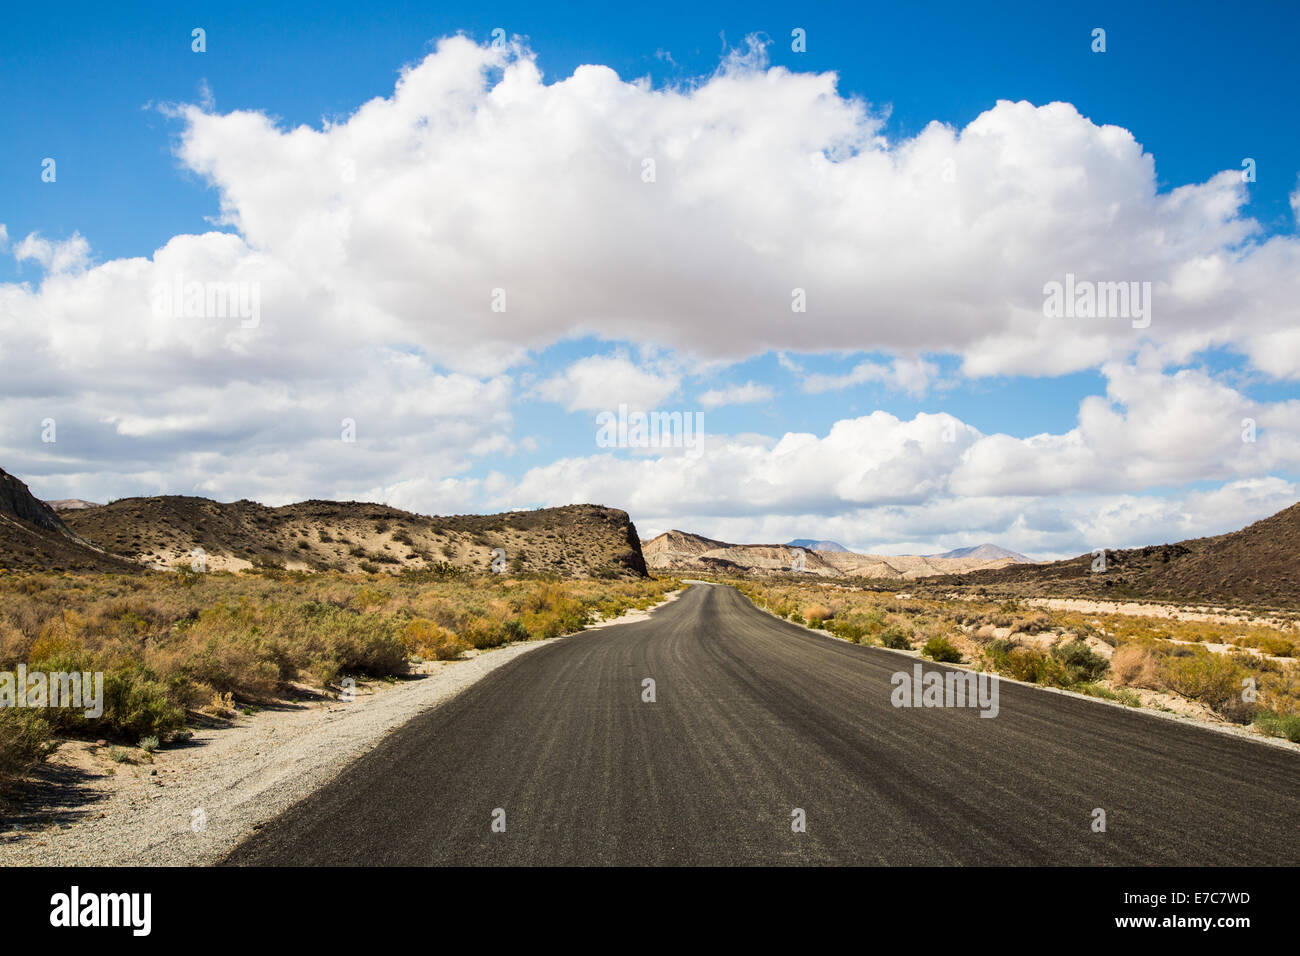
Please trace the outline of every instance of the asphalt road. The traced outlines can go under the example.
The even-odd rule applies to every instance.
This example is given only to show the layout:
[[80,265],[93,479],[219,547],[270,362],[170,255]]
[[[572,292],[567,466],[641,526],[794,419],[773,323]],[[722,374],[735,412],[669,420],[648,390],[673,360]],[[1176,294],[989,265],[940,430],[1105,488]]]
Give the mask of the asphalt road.
[[[244,841],[226,861],[237,865],[752,864],[979,864],[1300,864],[1300,754],[1121,709],[1003,682],[997,717],[981,719],[973,708],[897,708],[890,703],[892,673],[912,670],[914,659],[813,634],[757,610],[731,588],[697,585],[647,620],[567,638],[510,662],[441,707],[413,719],[334,781]],[[655,703],[643,702],[643,678],[655,680]],[[1106,832],[1093,832],[1094,809],[1106,813]],[[804,810],[806,831],[792,830],[795,809]],[[505,832],[492,832],[496,810],[504,811]]]

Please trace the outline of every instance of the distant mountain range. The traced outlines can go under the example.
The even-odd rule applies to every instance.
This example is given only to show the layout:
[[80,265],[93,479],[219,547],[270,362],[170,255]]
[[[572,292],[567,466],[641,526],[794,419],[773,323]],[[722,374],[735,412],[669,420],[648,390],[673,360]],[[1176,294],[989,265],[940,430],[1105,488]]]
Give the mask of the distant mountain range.
[[73,498],[69,499],[48,500],[44,502],[56,511],[82,510],[88,508],[100,507],[99,503],[87,501],[83,499]]
[[836,542],[828,540],[800,539],[795,539],[786,544],[790,547],[796,547],[809,550],[836,552],[842,552],[849,553],[849,549]]
[[999,568],[1028,559],[991,544],[969,549],[970,555],[875,555],[854,553],[835,542],[799,538],[787,544],[732,544],[673,529],[643,544],[643,551],[649,570],[669,573],[711,571],[763,576],[799,571],[825,577],[860,577],[906,580]]
[[937,555],[930,555],[930,557],[949,558],[972,558],[981,560],[996,561],[1004,558],[1008,558],[1017,563],[1033,563],[1030,559],[1021,554],[991,543],[986,543],[981,545],[956,549]]
[[[980,545],[960,548],[939,554],[923,555],[929,558],[954,559],[968,558],[983,561],[995,562],[1006,559],[1022,563],[1033,563],[1031,559],[1019,553],[991,543],[985,543]],[[854,553],[836,541],[811,539],[795,539],[788,542],[785,546],[825,552]]]

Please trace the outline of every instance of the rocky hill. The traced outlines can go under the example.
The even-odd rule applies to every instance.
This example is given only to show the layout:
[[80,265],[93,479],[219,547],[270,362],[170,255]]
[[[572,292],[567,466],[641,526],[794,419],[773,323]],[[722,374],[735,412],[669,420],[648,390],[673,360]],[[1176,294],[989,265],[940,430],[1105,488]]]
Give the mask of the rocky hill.
[[0,569],[54,569],[117,571],[132,571],[130,563],[105,553],[70,530],[52,508],[32,495],[27,484],[0,469]]
[[379,504],[314,500],[273,508],[250,501],[223,503],[200,497],[166,496],[123,499],[102,505],[76,499],[57,502],[61,510],[37,499],[20,480],[0,470],[0,569],[137,571],[189,567],[199,555],[208,570],[238,570],[260,565],[294,570],[393,571],[453,567],[482,570],[503,566],[506,571],[554,574],[565,577],[644,577],[647,572],[637,531],[625,511],[590,504],[489,515],[424,516]]
[[275,508],[244,500],[226,504],[199,497],[163,496],[123,499],[101,506],[66,511],[62,517],[75,532],[99,546],[144,565],[161,568],[190,565],[195,549],[200,549],[208,570],[237,570],[255,566],[275,566],[290,570],[399,571],[450,565],[484,571],[503,558],[508,571],[552,573],[566,577],[645,576],[646,570],[636,530],[625,512],[592,504],[490,515],[424,516],[379,504],[314,500]]
[[1062,561],[1035,565],[1018,565],[931,583],[981,589],[993,594],[1023,594],[1168,601],[1183,603],[1300,608],[1300,502],[1241,530],[1220,535],[1134,549],[1106,551],[1104,572],[1093,570],[1094,556],[1089,554]]

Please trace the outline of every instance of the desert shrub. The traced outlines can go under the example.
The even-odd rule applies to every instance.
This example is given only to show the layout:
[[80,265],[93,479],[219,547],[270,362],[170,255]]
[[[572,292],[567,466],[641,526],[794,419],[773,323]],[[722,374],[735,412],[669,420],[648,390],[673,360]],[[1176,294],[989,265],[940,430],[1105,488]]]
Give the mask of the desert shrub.
[[1213,710],[1222,717],[1232,722],[1243,725],[1251,723],[1258,709],[1256,704],[1244,700],[1240,693],[1225,698],[1212,706]]
[[963,659],[961,652],[949,639],[939,634],[930,638],[922,648],[922,654],[937,662],[960,663]]
[[501,646],[508,640],[500,623],[492,621],[486,618],[474,618],[461,630],[459,637],[473,648],[480,649],[486,649]]
[[53,750],[52,729],[40,710],[4,708],[0,710],[0,787],[4,787],[47,757]]
[[523,622],[515,617],[504,622],[502,626],[502,631],[506,641],[510,642],[525,641],[530,639],[530,634]]
[[893,649],[910,650],[912,646],[910,638],[904,630],[896,625],[890,625],[882,630],[879,634],[879,641],[882,646]]
[[853,643],[864,643],[868,632],[859,622],[844,620],[831,620],[826,627],[834,634]]
[[877,609],[871,609],[866,611],[855,612],[849,616],[849,620],[859,624],[867,635],[877,635],[886,628],[887,622],[883,613]]
[[1281,636],[1273,635],[1256,635],[1248,638],[1242,642],[1258,649],[1266,654],[1279,657],[1295,657],[1295,645],[1293,641]]
[[465,569],[447,562],[433,562],[420,569],[407,569],[402,574],[403,579],[415,582],[430,581],[445,581],[459,579],[465,575]]
[[1030,634],[1040,633],[1051,628],[1051,620],[1046,614],[1037,613],[1015,619],[1011,625],[1014,630]]
[[830,609],[823,605],[819,604],[810,604],[804,610],[804,616],[807,622],[811,625],[820,624],[826,621],[832,617],[832,613]]
[[1253,723],[1259,730],[1269,736],[1282,737],[1293,742],[1300,743],[1300,714],[1281,714],[1268,709],[1260,708],[1253,716]]
[[[107,650],[93,655],[83,643],[83,638],[65,630],[46,629],[30,648],[29,669],[46,672],[103,674],[103,711],[99,717],[86,717],[85,711],[92,709],[90,687],[83,687],[83,708],[51,707],[43,711],[45,719],[55,732],[63,734],[93,734],[132,740],[148,734],[165,734],[183,725],[184,712],[174,699],[166,682],[151,668],[141,663],[130,654],[116,656]],[[69,623],[66,614],[61,623]]]
[[[203,612],[198,623],[178,634],[169,634],[158,641],[152,653],[152,660],[163,679],[175,685],[200,685],[209,689],[263,698],[273,695],[281,683],[282,667],[275,659],[274,644],[240,613],[228,614],[223,607]],[[285,660],[283,668],[292,672],[295,668],[291,662]]]
[[1244,671],[1237,663],[1225,655],[1200,650],[1186,654],[1172,655],[1165,660],[1161,676],[1164,684],[1171,690],[1181,695],[1204,703],[1217,711],[1221,708],[1233,707],[1240,696]]
[[414,619],[406,625],[404,635],[409,648],[424,658],[438,660],[454,660],[462,654],[467,647],[455,634],[433,621],[422,619]]
[[558,584],[547,584],[528,595],[522,606],[521,622],[531,637],[546,639],[581,630],[589,623],[588,610],[581,601],[566,593],[564,587]]
[[176,569],[176,582],[183,587],[187,589],[191,589],[199,583],[204,574],[194,570],[189,563],[180,565]]
[[1005,639],[990,641],[984,650],[985,659],[992,670],[1025,682],[1054,685],[1060,683],[1064,675],[1064,668],[1061,663],[1048,655],[1034,649],[1019,646]]
[[318,638],[324,645],[321,657],[336,664],[342,671],[378,677],[407,673],[409,669],[408,649],[396,622],[390,617],[377,613],[337,614],[328,618],[324,631]]
[[165,736],[184,725],[185,712],[172,698],[167,686],[154,678],[151,672],[142,666],[129,664],[119,669],[104,673],[104,714],[98,719],[84,718],[87,730],[121,738],[137,740],[151,736]]
[[873,636],[879,634],[886,626],[886,620],[883,614],[874,608],[866,611],[855,609],[836,613],[829,623],[827,629],[845,639],[858,643],[870,643]]
[[358,588],[347,603],[351,607],[358,610],[364,611],[384,606],[390,601],[392,594],[382,586],[368,581]]
[[1076,640],[1053,647],[1050,655],[1063,665],[1064,671],[1063,677],[1066,684],[1072,684],[1097,681],[1105,672],[1110,665],[1106,658],[1092,651],[1083,640]]
[[1116,685],[1148,688],[1156,687],[1160,678],[1160,668],[1156,657],[1151,651],[1136,644],[1125,644],[1116,649],[1111,659],[1110,666],[1111,678]]

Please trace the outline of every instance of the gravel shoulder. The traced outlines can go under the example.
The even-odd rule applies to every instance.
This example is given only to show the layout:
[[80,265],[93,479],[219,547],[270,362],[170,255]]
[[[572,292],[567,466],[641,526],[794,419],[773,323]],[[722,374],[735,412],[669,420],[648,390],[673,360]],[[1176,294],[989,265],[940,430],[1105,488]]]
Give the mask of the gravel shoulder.
[[[223,726],[197,730],[191,742],[155,752],[151,762],[125,763],[113,761],[112,748],[83,741],[66,741],[32,778],[0,825],[0,866],[144,866],[209,865],[222,859],[239,841],[332,779],[386,736],[418,714],[444,703],[495,669],[544,646],[585,636],[596,630],[647,619],[650,611],[632,611],[576,634],[548,640],[513,644],[457,661],[425,663],[415,677],[391,685],[379,682],[358,685],[353,702],[321,698],[264,709]],[[676,591],[663,604],[677,599],[684,592]]]

